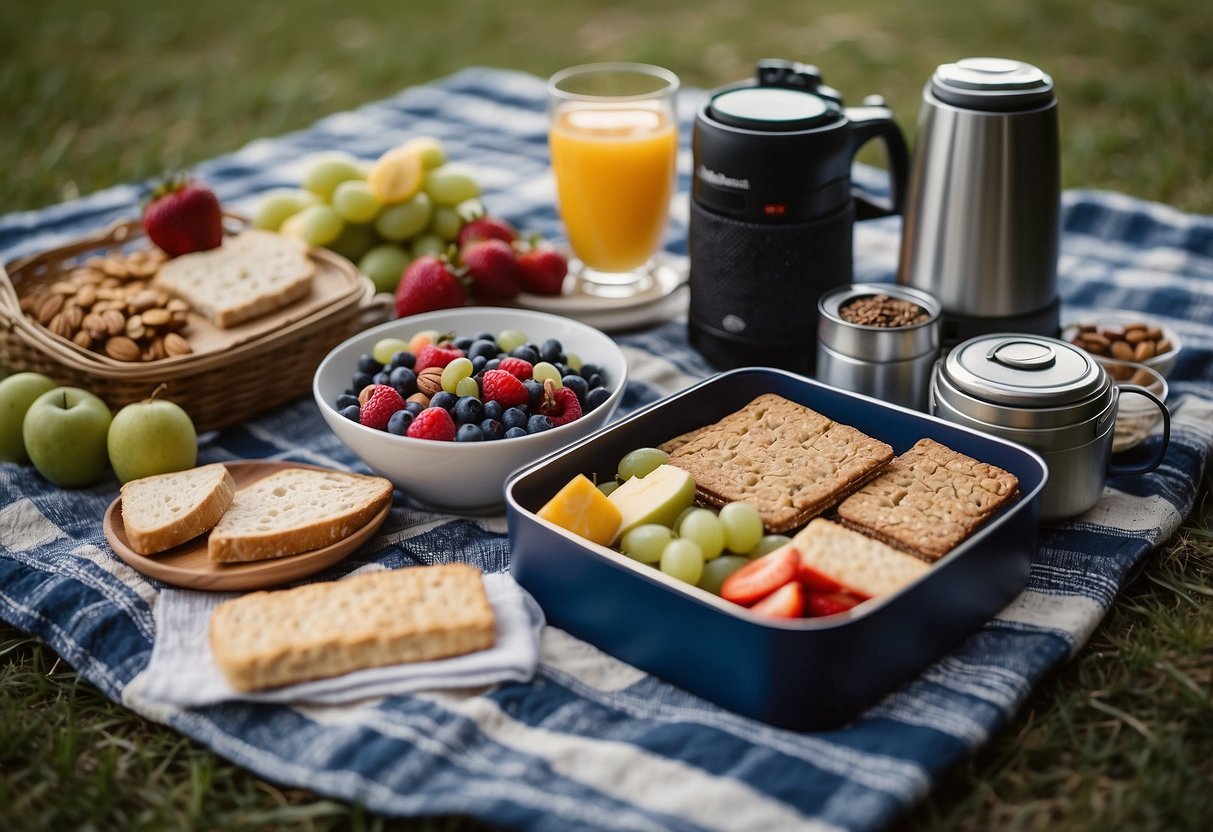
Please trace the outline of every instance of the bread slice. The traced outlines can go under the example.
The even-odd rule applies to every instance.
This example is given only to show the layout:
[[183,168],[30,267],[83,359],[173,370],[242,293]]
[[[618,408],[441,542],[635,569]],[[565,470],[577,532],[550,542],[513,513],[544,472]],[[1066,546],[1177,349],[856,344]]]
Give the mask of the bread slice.
[[895,592],[923,575],[931,567],[926,562],[829,520],[818,518],[813,520],[787,544],[795,548],[800,556],[801,565],[837,583],[845,590],[865,598],[872,598]]
[[238,491],[231,506],[215,526],[208,540],[208,558],[214,562],[243,562],[281,557],[324,547],[339,541],[363,526],[392,501],[392,484],[385,478],[306,468],[288,468],[270,475]]
[[232,504],[236,489],[232,475],[222,463],[215,463],[178,472],[146,477],[126,482],[121,489],[120,507],[126,537],[131,549],[143,556],[165,551],[194,538],[212,528]]
[[213,613],[209,627],[209,640],[215,661],[235,690],[250,691],[340,675],[361,669],[456,656],[491,647],[495,643],[494,618],[479,569],[466,564],[456,563],[369,573],[336,581],[310,584],[286,590],[257,592],[224,602]]
[[208,318],[219,328],[225,329],[284,307],[305,296],[310,292],[316,264],[309,257],[307,244],[298,238],[262,230],[248,230],[226,240],[220,248],[182,255],[167,261],[160,268],[153,281],[189,303],[194,310]]

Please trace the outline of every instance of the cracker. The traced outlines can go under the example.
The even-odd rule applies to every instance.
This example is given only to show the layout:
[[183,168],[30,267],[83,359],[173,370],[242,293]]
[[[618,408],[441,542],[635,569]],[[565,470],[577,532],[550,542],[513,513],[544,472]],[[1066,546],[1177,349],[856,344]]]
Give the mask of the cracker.
[[838,423],[811,409],[772,393],[758,396],[746,406],[715,423],[675,438],[661,447],[670,454],[669,462],[693,474],[697,484],[697,499],[708,505],[721,506],[734,501],[745,501],[757,508],[768,530],[778,534],[798,527],[833,505],[876,473],[893,457],[892,447],[854,428]]
[[931,568],[926,562],[869,537],[823,518],[815,518],[787,544],[797,550],[802,564],[831,579],[847,591],[869,599],[895,592],[918,578]]
[[852,528],[928,560],[938,559],[964,540],[1018,495],[1018,479],[1010,472],[960,453],[934,440],[925,437],[892,462],[884,472],[843,501],[837,511],[839,519]]
[[208,629],[214,659],[234,689],[249,691],[340,675],[360,669],[455,656],[491,647],[495,642],[494,617],[479,570],[467,564],[455,563],[374,572],[337,581],[319,582],[285,590],[256,592],[223,602],[213,613]]

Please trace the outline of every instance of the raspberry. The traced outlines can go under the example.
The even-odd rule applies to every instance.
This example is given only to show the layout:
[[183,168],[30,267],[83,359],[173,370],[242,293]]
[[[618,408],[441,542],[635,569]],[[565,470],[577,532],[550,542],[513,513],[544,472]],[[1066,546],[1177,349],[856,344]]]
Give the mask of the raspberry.
[[404,408],[404,401],[399,392],[389,385],[380,384],[369,388],[370,392],[361,408],[359,418],[360,424],[378,430],[386,430],[389,419],[396,412]]
[[509,372],[502,369],[485,371],[482,386],[482,397],[484,401],[497,401],[504,409],[529,402],[529,396],[528,391],[521,381]]
[[509,356],[500,360],[499,369],[506,371],[517,378],[521,381],[525,381],[532,377],[533,365],[529,362],[520,358]]
[[559,426],[575,420],[582,415],[582,409],[575,393],[570,387],[556,387],[554,381],[547,379],[544,383],[544,397],[539,409],[540,413],[549,417],[554,426]]
[[443,441],[454,441],[456,434],[456,429],[453,419],[448,411],[440,407],[430,407],[423,410],[414,418],[407,431],[407,437]]
[[451,361],[464,355],[463,351],[453,347],[430,344],[423,347],[418,351],[415,361],[414,372],[419,374],[423,370],[432,367],[445,368]]

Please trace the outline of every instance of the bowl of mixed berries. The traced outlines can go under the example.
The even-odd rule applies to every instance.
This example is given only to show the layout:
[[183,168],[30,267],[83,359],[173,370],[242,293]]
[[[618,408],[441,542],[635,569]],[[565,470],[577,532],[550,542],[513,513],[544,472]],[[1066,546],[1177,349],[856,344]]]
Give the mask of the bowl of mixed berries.
[[530,310],[493,307],[464,307],[408,316],[362,331],[333,349],[319,365],[313,381],[313,396],[329,428],[366,464],[418,502],[444,510],[477,514],[502,508],[504,483],[511,472],[586,436],[607,423],[623,395],[628,369],[620,348],[605,333],[574,320]]

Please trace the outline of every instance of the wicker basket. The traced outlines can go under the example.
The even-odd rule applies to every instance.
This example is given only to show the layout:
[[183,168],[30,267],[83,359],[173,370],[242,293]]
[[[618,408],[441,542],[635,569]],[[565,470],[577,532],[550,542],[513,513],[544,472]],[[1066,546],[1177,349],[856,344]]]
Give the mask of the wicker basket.
[[83,256],[109,253],[146,244],[138,221],[127,220],[58,248],[14,261],[0,271],[0,364],[12,372],[31,371],[44,374],[61,384],[84,388],[101,397],[113,410],[148,397],[161,383],[168,385],[162,396],[179,404],[189,413],[199,432],[231,426],[310,391],[315,368],[332,348],[355,333],[387,318],[390,306],[386,296],[375,296],[373,284],[345,259],[319,248],[312,255],[329,276],[331,293],[312,309],[305,305],[258,322],[252,335],[217,348],[182,356],[139,362],[122,362],[80,347],[25,316],[19,298],[40,283],[56,281]]

